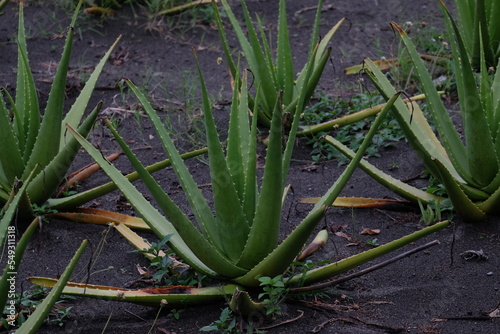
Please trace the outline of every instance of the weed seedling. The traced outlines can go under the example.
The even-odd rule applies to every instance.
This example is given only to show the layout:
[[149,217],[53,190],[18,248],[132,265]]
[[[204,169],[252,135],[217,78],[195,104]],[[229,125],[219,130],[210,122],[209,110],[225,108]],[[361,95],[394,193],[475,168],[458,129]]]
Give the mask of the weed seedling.
[[285,286],[282,275],[279,275],[273,278],[265,276],[259,278],[260,284],[264,292],[260,293],[258,296],[259,299],[265,297],[262,302],[266,309],[266,315],[281,315],[282,313],[280,304],[285,298],[288,292],[288,290]]
[[[324,92],[318,90],[312,106],[306,109],[301,120],[303,125],[308,125],[319,124],[330,120],[375,106],[384,102],[381,96],[377,96],[368,94],[358,94],[353,96],[349,99],[337,98],[328,95]],[[404,136],[397,122],[393,119],[388,118],[383,123],[377,135],[373,138],[372,143],[366,151],[366,157],[380,156],[379,153],[380,148],[389,146],[392,143],[401,140]],[[364,138],[364,132],[370,125],[372,121],[372,116],[361,121],[335,128],[333,132],[333,136],[351,149],[355,151],[359,148]],[[308,142],[309,145],[312,145],[311,158],[314,163],[336,159],[339,159],[339,164],[344,164],[348,162],[344,155],[336,150],[331,144],[319,139],[327,133],[321,132],[312,136]]]
[[220,318],[209,325],[201,328],[200,331],[205,332],[211,332],[213,331],[219,334],[235,334],[239,333],[237,326],[236,320],[231,311],[228,307],[223,309],[221,313]]

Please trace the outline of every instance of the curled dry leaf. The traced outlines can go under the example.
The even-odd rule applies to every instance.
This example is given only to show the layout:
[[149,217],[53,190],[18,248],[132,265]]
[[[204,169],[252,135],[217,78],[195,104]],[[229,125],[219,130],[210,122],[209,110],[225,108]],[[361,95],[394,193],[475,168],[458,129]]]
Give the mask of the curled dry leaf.
[[377,235],[381,233],[380,229],[373,229],[367,228],[363,228],[363,230],[359,233],[362,235]]

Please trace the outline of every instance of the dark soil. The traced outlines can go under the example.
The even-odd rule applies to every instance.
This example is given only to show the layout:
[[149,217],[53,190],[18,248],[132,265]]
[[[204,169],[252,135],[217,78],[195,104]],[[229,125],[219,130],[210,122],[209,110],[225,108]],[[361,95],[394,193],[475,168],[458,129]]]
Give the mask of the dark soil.
[[[497,217],[480,224],[467,224],[456,218],[453,227],[430,236],[400,251],[404,251],[434,239],[440,240],[440,244],[357,279],[346,282],[323,294],[284,304],[284,314],[277,322],[291,319],[304,312],[300,319],[269,329],[268,333],[386,333],[397,332],[420,333],[500,333],[500,322],[484,317],[500,303],[500,231]],[[220,125],[227,121],[227,100],[230,96],[229,81],[224,64],[218,65],[216,59],[223,55],[216,30],[211,25],[200,23],[190,27],[187,14],[172,20],[172,26],[157,20],[154,24],[148,23],[140,7],[120,9],[118,15],[104,20],[87,15],[79,24],[73,49],[71,86],[68,90],[68,102],[77,95],[81,76],[96,63],[120,33],[123,37],[95,92],[92,104],[102,99],[108,114],[115,110],[114,119],[121,121],[119,130],[146,165],[164,159],[164,154],[147,119],[138,122],[132,113],[112,108],[130,109],[136,101],[121,95],[116,83],[123,77],[129,77],[137,84],[157,88],[151,95],[155,104],[164,114],[180,118],[179,127],[184,123],[183,113],[193,112],[189,103],[198,103],[197,80],[191,49],[196,49],[212,95],[219,107],[215,113]],[[440,27],[441,14],[436,1],[353,0],[349,1],[326,1],[332,8],[323,13],[323,33],[343,16],[349,19],[332,40],[332,62],[319,86],[329,94],[346,98],[361,91],[354,79],[344,76],[343,69],[368,57],[375,58],[396,56],[398,43],[388,25],[389,21],[420,23],[425,20],[429,26]],[[18,285],[19,291],[31,288],[26,278],[30,276],[59,277],[83,239],[90,239],[92,251],[96,250],[106,227],[80,224],[59,220],[50,220],[34,237],[21,265]],[[326,215],[325,224],[331,227],[342,227],[343,232],[361,242],[356,246],[347,246],[351,241],[332,235],[330,241],[313,259],[337,260],[370,248],[366,241],[374,238],[358,234],[364,228],[381,229],[377,242],[386,243],[423,227],[419,213],[372,210],[331,208]],[[63,326],[52,324],[43,326],[39,333],[100,333],[109,319],[105,333],[148,333],[159,309],[123,303],[80,298],[72,302],[69,318]],[[29,32],[28,51],[42,100],[47,94],[54,71],[50,64],[58,63],[63,38],[54,39],[69,23],[69,16],[62,8],[31,1],[25,12]],[[310,148],[302,138],[298,143],[290,173],[293,195],[283,217],[283,237],[304,217],[309,207],[295,204],[299,198],[322,195],[343,171],[336,161],[322,163],[314,170],[308,169]],[[106,236],[104,247],[93,268],[90,283],[122,287],[140,278],[136,265],[147,266],[147,261],[118,234],[112,231]],[[0,20],[0,85],[13,92],[15,88],[17,12],[16,4],[9,4]],[[178,321],[163,309],[152,333],[197,333],[200,328],[219,318],[223,303],[182,310]],[[303,66],[307,53],[314,10],[298,12],[316,4],[316,0],[288,1],[289,21],[297,69]],[[413,177],[425,169],[411,149],[403,142],[381,152],[382,157],[371,159],[374,164],[401,179]],[[394,194],[379,185],[362,172],[357,171],[343,192],[343,196],[385,197],[394,198]],[[276,29],[277,1],[247,0],[250,11],[259,14],[270,29]],[[134,211],[118,191],[89,204],[95,207],[134,215]],[[97,126],[90,138],[105,154],[117,151],[117,146],[106,131]],[[157,179],[171,193],[180,193],[171,169],[157,173]],[[199,183],[208,183],[208,168],[202,161],[192,159],[189,163]],[[467,261],[459,255],[466,250],[482,250],[489,258],[484,261]],[[86,189],[108,181],[104,174],[98,173],[80,188]],[[87,252],[74,276],[74,282],[82,279],[91,255]],[[80,168],[92,160],[82,151],[73,168]],[[123,172],[132,171],[124,157],[115,162]],[[179,139],[179,145],[190,150],[192,142]],[[186,92],[186,88],[195,87],[193,97]],[[144,234],[151,241],[157,240],[153,234]],[[238,3],[233,0],[235,12],[240,12]],[[232,46],[237,47],[234,37],[230,35]],[[388,170],[396,162],[399,168]],[[443,318],[451,318],[447,321],[435,321]]]

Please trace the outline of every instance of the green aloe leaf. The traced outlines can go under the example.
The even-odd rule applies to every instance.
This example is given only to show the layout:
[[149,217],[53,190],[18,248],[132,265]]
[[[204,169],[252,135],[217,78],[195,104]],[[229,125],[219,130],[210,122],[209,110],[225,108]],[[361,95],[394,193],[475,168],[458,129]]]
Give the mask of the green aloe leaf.
[[[91,201],[115,190],[119,187],[113,182],[109,182],[96,187],[67,197],[59,198],[50,198],[47,202],[48,207],[60,211],[71,210],[75,208]],[[151,173],[164,169],[171,165],[169,158],[146,167],[146,170]],[[187,159],[206,153],[207,148],[200,149],[180,155],[182,159]],[[137,172],[132,172],[124,177],[132,183],[141,178]]]
[[2,94],[0,92],[0,141],[2,144],[2,149],[0,149],[0,183],[4,189],[9,190],[16,177],[20,177],[19,172],[24,169],[24,164],[21,151],[19,149],[18,142],[12,127],[8,111],[4,102]]
[[[232,284],[224,285],[220,287],[212,287],[198,288],[185,286],[161,287],[142,289],[128,289],[97,285],[68,282],[63,291],[64,294],[82,296],[117,301],[124,301],[149,306],[159,306],[164,300],[164,305],[169,308],[180,308],[197,305],[204,305],[218,301],[222,301],[232,295],[239,286]],[[54,279],[39,277],[31,277],[30,282],[41,286],[50,287],[54,285]]]
[[[79,95],[61,123],[63,129],[67,123],[74,128],[77,128],[83,116],[92,94],[104,67],[116,46],[121,38],[121,34],[111,46],[95,68]],[[71,136],[61,132],[60,149],[62,149]]]
[[[39,217],[36,217],[31,223],[14,246],[14,241],[11,245],[11,241],[10,239],[6,247],[7,251],[15,249],[14,254],[13,261],[10,261],[10,257],[9,257],[0,280],[0,309],[3,310],[6,304],[9,293],[8,293],[10,286],[8,279],[14,277],[14,281],[15,280],[18,269],[27,246],[34,232],[40,224]],[[13,234],[8,234],[16,236],[15,229]]]
[[[56,188],[61,184],[77,154],[80,148],[80,145],[76,139],[70,138],[68,142],[47,165],[42,172],[35,177],[28,187],[28,192],[30,199],[33,203],[43,203],[53,195]],[[102,107],[102,103],[99,103],[78,129],[79,133],[83,136],[86,137],[92,128]]]
[[[448,112],[443,103],[432,81],[432,79],[413,44],[402,28],[392,21],[391,25],[399,34],[412,60],[416,70],[416,73],[422,85],[422,87],[427,97],[427,102],[429,106],[429,110],[433,118],[444,147],[454,167],[457,171],[459,175],[469,183],[472,180],[467,159],[466,149],[454,127]],[[413,140],[409,139],[412,144]]]
[[[465,182],[455,170],[448,157],[447,152],[441,143],[437,138],[418,105],[414,104],[410,105],[406,104],[402,101],[397,101],[394,105],[394,116],[397,120],[410,144],[417,153],[429,170],[435,175],[439,172],[434,165],[434,160],[438,160],[446,166],[455,179]],[[366,69],[366,73],[382,95],[387,100],[397,92],[387,78],[371,60],[365,60]]]
[[149,224],[151,228],[157,235],[162,236],[173,234],[170,240],[170,245],[172,249],[197,271],[204,273],[210,276],[218,276],[215,272],[210,269],[198,259],[185,243],[170,222],[154,208],[134,186],[122,175],[120,171],[106,160],[99,151],[95,148],[71,127],[67,126],[68,129],[75,137],[82,146],[101,167],[106,174],[113,180],[124,194],[135,209],[140,212],[144,220]]
[[[409,185],[385,173],[371,164],[366,160],[362,159],[359,164],[362,169],[375,180],[397,194],[410,201],[415,204],[422,203],[429,203],[429,201],[439,202],[443,200],[443,198],[431,194]],[[341,142],[330,136],[326,136],[324,139],[331,144],[338,150],[349,158],[352,159],[356,154],[346,146],[341,143]]]
[[[185,193],[197,222],[199,223],[202,230],[206,235],[209,241],[222,252],[224,251],[218,232],[219,232],[218,223],[199,188],[198,187],[188,169],[180,157],[179,153],[159,117],[154,110],[147,99],[132,82],[127,81],[127,83],[138,99],[148,116],[151,120],[156,132],[160,139],[164,148],[168,155],[174,170]],[[167,235],[168,233],[161,235]]]
[[289,279],[288,284],[296,284],[301,283],[305,285],[313,284],[346,272],[363,264],[384,255],[419,239],[449,226],[451,222],[447,221],[441,222],[393,241],[353,256],[319,268],[311,270],[302,275],[298,275]]
[[[494,145],[482,100],[477,88],[475,76],[473,72],[472,66],[469,61],[468,55],[459,30],[446,7],[442,6],[450,30],[454,32],[455,38],[451,42],[457,81],[457,85],[466,145],[466,155],[468,167],[471,177],[471,181],[464,177],[471,185],[487,186],[496,175],[498,171],[498,164],[497,157],[494,153]],[[482,0],[477,3],[478,8],[483,0]],[[485,26],[483,32],[487,31]],[[443,136],[442,131],[439,135]],[[487,75],[486,71],[483,75]]]
[[48,295],[44,299],[42,303],[38,305],[36,309],[16,332],[20,334],[31,333],[36,333],[37,329],[41,326],[57,301],[63,290],[73,271],[88,243],[88,240],[84,240],[67,267],[61,276]]
[[[250,228],[244,213],[233,178],[225,157],[212,113],[205,82],[196,55],[195,55],[201,86],[203,101],[203,106],[210,168],[210,172],[216,217],[218,226],[218,234],[221,243],[221,247],[229,259],[234,262],[238,261],[248,237]],[[238,119],[235,120],[231,119],[230,122],[238,123]],[[233,94],[237,95],[237,91]]]
[[69,63],[74,33],[74,26],[81,4],[81,0],[75,11],[70,27],[69,27],[62,55],[52,84],[44,114],[32,151],[27,163],[24,172],[23,179],[32,170],[35,164],[39,164],[43,168],[56,156],[59,151],[60,138],[62,131],[61,125],[63,112],[66,83],[66,78],[69,67]]
[[268,146],[266,152],[265,165],[260,194],[258,200],[254,220],[251,227],[247,242],[241,255],[238,265],[249,269],[259,262],[274,249],[278,241],[281,215],[282,185],[282,117],[281,109],[279,105],[280,98],[278,98],[272,117]]
[[[112,132],[115,138],[128,158],[162,210],[169,219],[168,224],[172,224],[175,231],[175,235],[179,236],[196,256],[201,261],[214,271],[229,278],[243,274],[244,270],[237,267],[232,263],[213,246],[198,230],[181,210],[171,199],[168,195],[158,184],[151,175],[141,163],[112,126],[111,122],[108,119],[107,126]],[[153,227],[156,225],[165,223],[147,219],[149,218],[136,208],[151,228],[157,233],[161,233],[161,227]],[[126,192],[121,186],[120,188],[126,197],[134,195],[134,193]],[[168,234],[157,234],[163,237]],[[177,240],[169,240],[169,244]],[[175,249],[175,244],[171,247]]]
[[282,100],[285,105],[291,102],[294,97],[294,76],[295,76],[288,28],[286,8],[286,1],[281,0],[279,4],[278,38],[277,44],[276,67],[276,72],[278,84],[283,90],[283,95]]
[[[24,161],[27,161],[30,155],[38,133],[40,116],[38,102],[37,93],[34,81],[29,64],[25,31],[24,20],[24,8],[22,3],[20,3],[19,10],[18,43],[18,62],[16,92],[16,99],[14,107],[16,117],[15,118],[14,128],[16,133],[20,150],[23,154]],[[23,169],[18,170],[23,172]]]

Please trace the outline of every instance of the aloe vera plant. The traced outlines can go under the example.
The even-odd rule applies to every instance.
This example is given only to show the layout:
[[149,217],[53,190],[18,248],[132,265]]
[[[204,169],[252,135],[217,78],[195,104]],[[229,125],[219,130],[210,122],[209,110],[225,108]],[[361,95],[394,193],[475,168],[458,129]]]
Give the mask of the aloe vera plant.
[[[416,73],[426,94],[430,113],[434,121],[440,139],[434,134],[427,120],[416,103],[407,104],[397,100],[394,105],[394,113],[409,142],[435,178],[443,184],[455,209],[465,220],[474,221],[484,220],[489,214],[499,214],[500,202],[499,133],[498,128],[500,117],[499,89],[500,71],[489,69],[486,60],[486,52],[481,53],[479,78],[475,75],[462,34],[444,3],[440,2],[445,15],[448,28],[455,38],[451,42],[457,85],[464,141],[460,132],[455,128],[450,116],[435,87],[430,76],[411,41],[404,31],[393,21],[391,25],[400,36],[414,64]],[[373,62],[368,59],[365,63],[368,76],[384,97],[388,99],[396,93],[389,81]],[[395,184],[385,181],[386,185],[397,188]],[[421,200],[413,194],[409,193],[410,197]]]
[[[286,13],[286,0],[280,0],[279,7],[279,16],[277,42],[276,46],[270,45],[259,18],[257,18],[257,30],[254,25],[250,14],[244,1],[241,1],[248,37],[247,37],[226,0],[220,0],[222,5],[239,41],[246,62],[252,73],[255,87],[257,87],[261,106],[257,109],[260,122],[269,125],[271,120],[272,114],[278,100],[277,92],[281,90],[283,94],[279,97],[279,102],[283,107],[283,113],[293,115],[298,105],[299,97],[303,94],[305,103],[312,96],[329,58],[331,50],[328,45],[344,19],[341,20],[324,35],[318,45],[320,17],[323,1],[318,1],[317,10],[312,32],[308,59],[304,67],[297,76],[294,71],[293,56],[291,51]],[[237,66],[233,59],[218,8],[214,3],[215,16],[226,60],[233,78],[236,78]],[[311,63],[313,67],[311,75],[306,75],[306,68]],[[276,47],[276,54],[273,58],[272,51]],[[250,98],[251,105],[254,98]]]
[[[71,124],[76,127],[81,123],[78,130],[85,136],[89,133],[101,107],[101,103],[93,110],[85,120],[81,121],[98,78],[106,62],[119,39],[109,49],[96,68],[73,105],[63,119],[63,111],[66,81],[76,18],[81,4],[81,1],[74,15],[67,35],[63,53],[50,91],[45,110],[42,117],[39,108],[39,103],[34,80],[30,69],[24,25],[23,7],[21,2],[19,13],[17,86],[15,97],[11,97],[6,89],[2,89],[0,101],[0,140],[2,144],[0,148],[0,202],[2,206],[9,200],[9,196],[16,179],[24,181],[34,168],[38,166],[36,173],[26,192],[29,199],[32,203],[42,204],[51,196],[60,185],[78,150],[80,144],[65,132],[65,124]],[[10,111],[4,99],[4,93],[10,105]]]
[[458,17],[458,25],[463,42],[473,68],[480,71],[483,55],[487,67],[491,67],[496,68],[498,59],[500,55],[500,28],[496,21],[500,14],[500,2],[492,0],[456,0],[454,1]]
[[[200,290],[190,289],[176,293],[167,289],[167,293],[136,290],[110,289],[106,287],[90,287],[88,296],[135,302],[157,306],[161,299],[167,300],[169,307],[195,304],[207,299],[223,298],[247,287],[259,287],[261,276],[275,277],[284,273],[297,256],[323,216],[326,206],[331,205],[351,176],[382,120],[398,97],[393,98],[379,114],[355,158],[329,190],[318,202],[303,221],[283,240],[279,242],[282,209],[285,186],[300,115],[306,99],[306,91],[301,91],[289,135],[283,150],[282,110],[280,100],[274,106],[270,126],[270,132],[262,181],[257,177],[256,150],[257,117],[254,108],[253,117],[249,119],[249,101],[246,72],[235,80],[226,152],[222,147],[212,114],[202,74],[198,66],[201,82],[207,137],[213,200],[213,212],[181,158],[161,120],[146,98],[132,82],[126,82],[144,108],[154,127],[170,160],[191,208],[195,221],[191,221],[158,184],[114,129],[111,122],[106,122],[124,152],[149,190],[163,214],[158,211],[115,167],[106,161],[98,150],[89,143],[69,125],[68,129],[119,188],[148,226],[161,238],[171,234],[168,244],[175,253],[199,273],[233,283],[216,290],[209,288]],[[343,272],[364,263],[446,226],[449,222],[443,222],[406,237],[348,259],[307,272],[303,276],[290,278],[289,283],[305,282],[312,284]],[[85,286],[70,284],[63,293],[87,295]],[[131,220],[116,215],[110,221],[131,225]],[[306,78],[312,74],[314,66],[311,62],[306,69]],[[37,284],[51,285],[50,280],[36,279]],[[134,239],[127,228],[128,240]],[[256,102],[260,101],[257,93]]]

